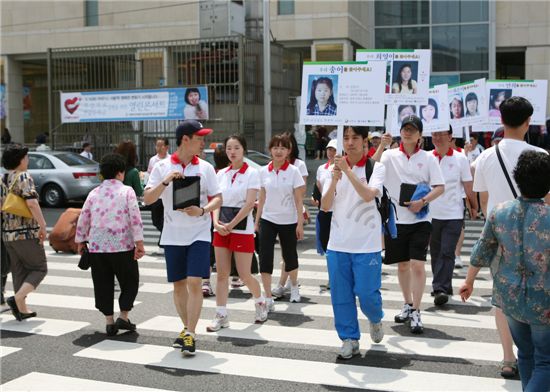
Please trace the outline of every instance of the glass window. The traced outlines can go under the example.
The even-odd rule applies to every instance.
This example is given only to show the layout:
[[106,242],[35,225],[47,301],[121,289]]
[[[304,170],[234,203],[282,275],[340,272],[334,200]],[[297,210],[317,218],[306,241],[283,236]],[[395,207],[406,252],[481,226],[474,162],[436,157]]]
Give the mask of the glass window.
[[443,27],[432,27],[432,71],[436,72],[455,71],[459,71],[460,59],[460,31],[458,26],[447,26]]
[[418,24],[425,24],[429,23],[429,0],[405,1],[389,1],[377,0],[375,3],[375,25],[380,26],[411,25]]
[[294,0],[279,0],[278,3],[278,15],[293,15],[295,11],[294,10]]
[[376,29],[375,46],[378,49],[429,49],[429,27],[412,27],[410,28],[384,28]]
[[66,152],[68,153],[60,153],[55,155],[56,157],[64,163],[69,166],[75,166],[84,165],[97,164],[97,163],[85,157],[75,153]]
[[525,79],[525,51],[521,51],[517,52],[496,52],[496,75],[497,79]]
[[50,169],[54,169],[54,166],[49,159],[42,155],[29,154],[29,161],[28,168],[31,169],[37,170]]
[[467,0],[458,1],[434,0],[432,3],[432,23],[436,24],[441,23],[473,22],[484,21],[488,21],[488,0],[475,1]]
[[479,79],[484,78],[488,79],[488,73],[486,72],[481,72],[479,73],[464,73],[460,75],[460,83],[463,83],[476,80]]
[[316,56],[316,61],[343,61],[343,44],[315,44]]
[[463,25],[460,29],[460,71],[488,70],[488,65],[489,50],[488,47],[488,24],[483,24],[481,25]]
[[85,0],[85,26],[98,26],[99,22],[98,9],[98,0]]
[[447,84],[450,86],[455,85],[460,83],[460,75],[456,73],[452,74],[435,74],[437,75],[431,74],[430,77],[430,87],[435,87],[433,86],[443,84]]

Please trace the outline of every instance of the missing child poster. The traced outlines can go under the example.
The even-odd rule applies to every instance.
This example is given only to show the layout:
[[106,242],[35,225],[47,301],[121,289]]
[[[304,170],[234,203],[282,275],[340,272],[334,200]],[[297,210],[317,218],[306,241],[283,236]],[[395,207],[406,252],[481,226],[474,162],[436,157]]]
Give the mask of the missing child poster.
[[392,50],[357,50],[356,55],[356,61],[379,61],[384,62],[386,66],[385,75],[385,103],[389,105],[412,104],[426,104],[428,99],[431,59],[431,51],[423,49],[405,49],[401,50],[396,49]]
[[307,125],[345,125],[368,126],[384,126],[384,84],[385,64],[380,62],[307,62],[303,65],[303,72],[300,113],[300,124]]
[[486,93],[486,82],[484,78],[454,86],[450,86],[448,92],[448,97],[449,105],[448,110],[450,118],[450,123],[453,128],[458,128],[482,124],[487,122],[488,115]]
[[532,105],[534,109],[530,124],[533,125],[545,125],[546,117],[548,80],[489,80],[486,84],[486,92],[488,99],[487,107],[488,111],[488,124],[490,128],[501,125],[501,119],[499,107],[503,101],[513,96],[518,96],[526,98]]
[[422,120],[423,126],[423,136],[429,136],[434,131],[449,130],[448,95],[448,88],[447,84],[442,84],[429,89],[427,103],[423,105],[406,104],[398,105],[388,105],[387,123],[386,126],[394,137],[399,136],[403,119],[412,114],[416,115]]

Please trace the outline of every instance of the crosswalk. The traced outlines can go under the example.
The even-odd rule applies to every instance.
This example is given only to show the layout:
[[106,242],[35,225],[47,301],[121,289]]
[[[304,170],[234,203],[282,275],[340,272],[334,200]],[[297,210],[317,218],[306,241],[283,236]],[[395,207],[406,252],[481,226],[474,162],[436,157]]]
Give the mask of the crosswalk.
[[[520,381],[501,379],[497,363],[503,358],[496,330],[490,300],[492,283],[489,271],[482,271],[477,278],[475,296],[466,304],[455,294],[444,307],[436,308],[430,295],[430,272],[422,311],[425,333],[419,336],[411,334],[405,325],[394,324],[393,318],[403,304],[394,266],[383,266],[384,341],[373,345],[368,335],[368,321],[359,310],[360,325],[363,333],[360,343],[362,355],[349,361],[337,360],[336,353],[341,344],[334,330],[330,293],[323,288],[328,279],[325,259],[315,253],[313,224],[306,228],[306,238],[299,246],[302,303],[290,304],[287,298],[276,302],[276,310],[263,325],[253,324],[254,304],[247,289],[232,289],[227,303],[231,326],[216,333],[206,333],[206,327],[215,313],[216,297],[206,299],[197,330],[197,356],[191,359],[182,358],[178,350],[171,348],[171,343],[182,327],[172,303],[172,286],[166,282],[163,257],[152,255],[157,248],[158,233],[150,223],[150,213],[143,211],[147,254],[140,262],[140,291],[130,316],[139,333],[120,334],[107,340],[104,332],[104,320],[95,308],[90,272],[77,269],[78,256],[58,253],[46,245],[49,273],[37,291],[28,297],[29,305],[39,316],[17,323],[9,312],[0,313],[1,334],[0,355],[2,363],[1,391],[29,390],[84,391],[220,390],[229,391],[250,388],[261,390],[301,390],[452,391],[521,391]],[[463,257],[465,262],[482,228],[481,222],[468,222]],[[466,268],[456,271],[453,284],[456,293],[465,276]]]

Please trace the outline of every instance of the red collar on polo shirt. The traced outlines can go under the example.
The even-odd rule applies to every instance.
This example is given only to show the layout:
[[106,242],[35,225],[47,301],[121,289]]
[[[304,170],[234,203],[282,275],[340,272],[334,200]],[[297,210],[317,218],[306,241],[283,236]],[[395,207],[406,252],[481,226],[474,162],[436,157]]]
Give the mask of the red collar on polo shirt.
[[[355,165],[355,166],[360,167],[366,166],[365,165],[367,161],[368,157],[367,155],[363,155],[363,156]],[[351,168],[352,166],[349,161],[348,156],[345,157],[346,161]]]
[[460,147],[456,147],[455,149],[457,152],[461,152],[464,150]]
[[438,153],[436,149],[433,150],[433,155],[435,156],[441,161],[444,156],[452,156],[453,154],[453,150],[450,146],[449,149],[445,155],[443,156],[442,156]]
[[328,169],[330,165],[330,161],[327,161],[325,165],[324,164],[324,169]]
[[[278,170],[286,171],[290,164],[288,161],[284,161],[286,162],[275,172],[277,173],[280,171]],[[271,161],[268,165],[268,171],[270,172],[274,170],[273,161]]]
[[[249,167],[247,163],[245,162],[244,162],[240,169],[232,175],[231,184],[233,184],[238,174],[244,174],[248,168]],[[227,169],[226,172],[228,172],[233,169],[231,164]]]
[[[402,141],[399,146],[399,150],[405,154],[408,159],[410,159],[411,156],[405,151]],[[413,155],[419,151],[420,149],[421,148],[417,144],[413,153]]]
[[[181,162],[177,153],[178,152],[176,152],[171,155],[171,162],[174,164],[181,164],[182,168],[185,169],[186,165],[182,162]],[[193,165],[197,165],[199,164],[199,160],[198,156],[194,155],[190,162]]]

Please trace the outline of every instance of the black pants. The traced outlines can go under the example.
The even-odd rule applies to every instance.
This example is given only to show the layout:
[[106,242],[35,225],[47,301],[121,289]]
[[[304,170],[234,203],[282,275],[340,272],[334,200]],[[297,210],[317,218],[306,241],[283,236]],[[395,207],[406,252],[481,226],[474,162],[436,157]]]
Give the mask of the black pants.
[[279,225],[260,218],[260,246],[259,250],[260,266],[260,272],[273,274],[274,250],[275,241],[278,234],[282,251],[282,255],[285,262],[285,271],[289,272],[298,268],[297,242],[296,233],[297,224]]
[[139,274],[138,263],[134,258],[134,250],[115,253],[90,253],[92,278],[94,287],[95,303],[96,308],[106,316],[113,316],[114,286],[114,277],[116,276],[120,286],[119,306],[121,311],[130,311],[138,292],[139,282]]
[[432,286],[434,292],[442,292],[448,294],[452,294],[452,281],[455,257],[455,249],[459,239],[463,224],[463,219],[453,220],[444,220],[432,219],[432,228],[430,244],[431,265],[433,276]]

